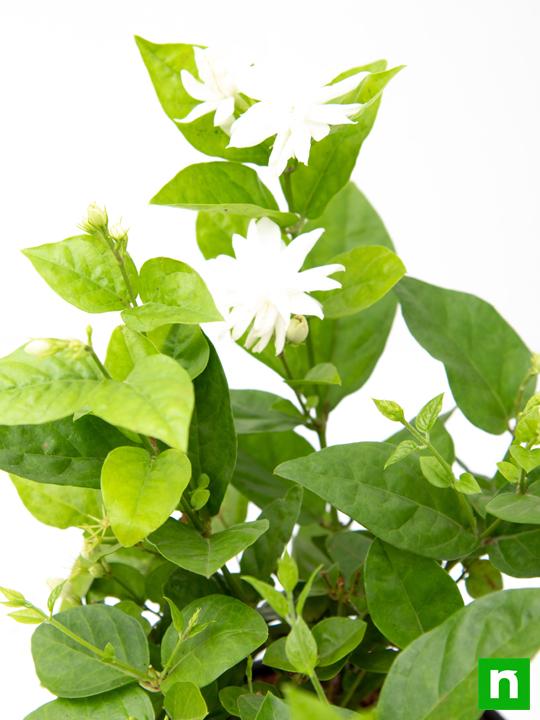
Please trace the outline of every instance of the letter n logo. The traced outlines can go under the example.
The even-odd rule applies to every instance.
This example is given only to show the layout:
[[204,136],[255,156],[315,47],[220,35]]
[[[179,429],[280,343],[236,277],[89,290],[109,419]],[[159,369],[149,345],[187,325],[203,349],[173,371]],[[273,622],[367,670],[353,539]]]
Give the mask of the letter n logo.
[[479,709],[486,710],[530,710],[530,662],[529,658],[499,659],[491,659],[483,658],[478,660],[478,687]]

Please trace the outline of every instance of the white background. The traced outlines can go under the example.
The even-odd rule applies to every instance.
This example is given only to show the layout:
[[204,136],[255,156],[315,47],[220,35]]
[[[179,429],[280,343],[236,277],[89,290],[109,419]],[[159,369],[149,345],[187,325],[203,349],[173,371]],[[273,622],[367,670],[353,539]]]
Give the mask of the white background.
[[[533,349],[540,350],[538,271],[540,222],[540,84],[539,3],[535,0],[407,0],[258,1],[106,0],[81,1],[3,0],[0,9],[1,112],[0,117],[0,354],[6,354],[32,336],[84,337],[84,328],[91,320],[101,349],[116,318],[87,316],[55,297],[19,252],[22,247],[59,240],[73,234],[89,200],[105,203],[113,217],[122,216],[131,229],[131,250],[138,263],[155,254],[169,255],[200,264],[194,241],[194,216],[188,212],[147,206],[149,197],[179,170],[198,157],[161,111],[132,38],[135,33],[157,42],[256,45],[259,51],[310,64],[324,81],[341,69],[383,57],[408,67],[388,86],[377,124],[361,155],[354,177],[380,212],[411,274],[441,285],[471,291],[494,303]],[[399,319],[384,357],[366,388],[340,405],[330,429],[331,442],[384,438],[393,428],[373,410],[370,396],[394,397],[411,412],[446,386],[442,368],[412,341]],[[79,533],[40,526],[22,507],[7,477],[2,477],[0,508],[0,584],[16,588],[43,603],[47,578],[66,576],[80,543]],[[49,697],[35,679],[29,648],[30,629],[0,617],[0,718],[18,720]],[[487,436],[458,418],[452,421],[459,453],[476,469],[490,473],[508,438]],[[285,393],[280,381],[238,349],[220,345],[232,387],[261,387]],[[508,713],[511,718],[538,717],[540,698],[535,696],[536,711]],[[531,682],[539,693],[540,667]]]

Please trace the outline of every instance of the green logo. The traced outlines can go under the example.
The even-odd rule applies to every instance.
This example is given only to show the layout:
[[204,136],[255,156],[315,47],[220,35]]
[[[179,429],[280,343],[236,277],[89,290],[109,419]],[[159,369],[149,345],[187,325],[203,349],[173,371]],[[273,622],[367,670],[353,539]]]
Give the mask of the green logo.
[[530,710],[530,662],[529,658],[499,659],[490,659],[480,658],[478,668],[478,687],[479,709],[486,710]]

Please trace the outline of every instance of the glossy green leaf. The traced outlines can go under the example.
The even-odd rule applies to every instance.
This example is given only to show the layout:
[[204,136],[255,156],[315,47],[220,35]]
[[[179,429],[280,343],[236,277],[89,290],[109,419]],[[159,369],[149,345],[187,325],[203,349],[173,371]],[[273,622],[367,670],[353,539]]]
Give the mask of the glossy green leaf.
[[28,715],[24,720],[134,720],[154,720],[155,716],[151,702],[147,694],[140,688],[132,686],[88,698],[72,699],[58,699],[46,704]]
[[96,520],[102,516],[100,491],[88,488],[63,486],[42,483],[11,475],[11,479],[21,500],[29,512],[41,522],[58,528],[79,527],[96,524]]
[[275,696],[272,692],[268,692],[265,697],[255,717],[255,720],[290,720],[290,714],[287,706],[284,701]]
[[238,163],[226,162],[209,162],[187,166],[181,171],[151,199],[153,204],[186,208],[199,211],[223,212],[255,218],[268,217],[275,222],[285,227],[294,224],[298,218],[292,212],[280,212],[274,198],[268,189],[261,181],[254,170]]
[[139,360],[125,382],[121,383],[111,380],[103,380],[86,399],[89,410],[109,423],[162,440],[172,447],[182,450],[187,450],[189,428],[194,404],[194,395],[193,386],[188,374],[181,366],[172,359],[163,355],[154,355]]
[[[194,601],[181,611],[186,624],[196,611],[200,611],[197,623],[205,626],[204,630],[191,636],[181,644],[175,655],[169,686],[173,686],[175,682],[190,682],[199,687],[205,687],[232,667],[259,648],[267,639],[268,631],[266,623],[259,613],[237,600],[223,595],[211,595]],[[177,643],[178,636],[172,624],[165,634],[162,645],[162,661],[167,662]]]
[[73,350],[67,348],[45,357],[36,356],[26,352],[23,346],[10,355],[0,359],[0,423],[4,425],[18,425],[46,423],[72,415],[84,404],[89,394],[101,382],[102,376],[89,353],[83,352],[79,357],[75,356]]
[[418,450],[418,444],[413,440],[409,439],[401,442],[397,445],[395,449],[392,453],[387,460],[385,464],[385,469],[396,463],[400,462],[403,458],[407,457]]
[[[286,460],[303,456],[313,452],[312,446],[302,437],[293,432],[264,433],[245,435],[239,435],[238,460],[232,481],[234,485],[246,497],[262,509],[270,502],[285,495],[294,484],[273,475],[274,468],[280,463]],[[306,489],[304,496],[299,522],[305,524],[317,520],[324,509],[324,501]]]
[[478,720],[478,658],[500,658],[531,657],[536,654],[540,645],[540,589],[520,589],[495,593],[480,599],[455,613],[435,629],[419,637],[400,654],[392,666],[381,695],[378,707],[378,720],[442,720],[448,718],[458,718],[462,720]]
[[282,178],[282,184],[290,209],[308,218],[316,218],[320,216],[331,199],[348,183],[362,144],[369,134],[375,121],[383,88],[401,68],[395,68],[391,70],[370,74],[361,84],[358,90],[347,102],[359,102],[364,104],[354,124],[342,126],[322,140],[312,145],[308,165],[299,164],[286,180]]
[[313,674],[317,661],[317,644],[313,635],[308,626],[302,617],[298,617],[294,622],[285,643],[285,650],[288,659],[296,671],[309,676]]
[[468,495],[475,495],[480,494],[482,490],[478,482],[472,473],[468,472],[460,473],[459,479],[454,484],[454,489],[463,494]]
[[293,429],[304,422],[304,417],[300,412],[290,401],[266,391],[258,390],[231,390],[231,401],[236,431],[240,434],[245,434],[265,432],[279,432]]
[[[95,654],[50,625],[45,624],[36,629],[32,638],[32,652],[37,674],[43,686],[59,697],[77,698],[95,695],[132,683],[133,678],[99,659]],[[128,663],[142,673],[146,672],[149,661],[148,646],[144,633],[137,621],[120,610],[104,605],[90,605],[71,609],[56,615],[55,619],[83,639],[102,650],[110,643],[118,660]]]
[[64,419],[38,425],[0,426],[0,469],[35,481],[52,484],[93,488],[99,488],[101,467],[106,456],[114,448],[129,442],[123,434],[100,419],[90,416],[85,416],[74,422],[70,417]]
[[234,233],[246,237],[249,218],[241,215],[232,215],[228,213],[210,212],[199,212],[196,224],[196,234],[198,246],[206,259],[214,258],[221,254],[234,255],[232,244],[232,237]]
[[323,302],[325,318],[337,318],[355,314],[373,305],[391,290],[391,288],[405,275],[405,268],[401,260],[390,250],[382,246],[360,246],[333,258],[333,262],[341,264],[345,267],[345,272],[337,274],[336,279],[342,284],[341,288],[325,293],[319,297]]
[[164,706],[171,720],[203,720],[208,714],[208,709],[205,700],[198,687],[189,682],[178,682],[171,686],[165,694]]
[[311,629],[318,648],[318,666],[325,667],[332,665],[351,653],[360,643],[364,636],[367,626],[365,622],[359,618],[335,617],[324,618]]
[[152,355],[158,354],[158,349],[146,336],[123,325],[116,327],[111,336],[107,350],[105,365],[112,378],[119,381],[125,380],[134,368],[136,363],[143,358]]
[[455,480],[454,476],[448,468],[442,465],[436,457],[427,455],[419,458],[420,467],[423,475],[426,480],[435,487],[442,488],[446,488],[450,487],[454,484]]
[[341,385],[341,379],[337,368],[331,363],[320,363],[310,368],[303,379],[297,380],[298,379],[289,380],[288,383],[294,387],[299,386],[308,386],[312,384],[319,385]]
[[363,564],[372,541],[369,535],[364,531],[357,531],[343,530],[329,535],[326,541],[326,550],[329,556],[337,565],[346,582],[349,583],[353,578],[355,574]]
[[[86,312],[97,313],[120,310],[130,306],[131,297],[119,264],[109,247],[99,238],[87,235],[82,235],[69,238],[61,242],[47,244],[27,249],[23,252],[51,288],[66,301]],[[125,264],[131,288],[136,294],[137,286],[137,271],[130,257],[126,255]]]
[[212,575],[228,561],[254,543],[262,534],[268,530],[268,521],[262,520],[237,525],[205,538],[192,528],[171,519],[155,532],[151,534],[148,540],[166,559],[185,569],[208,578]]
[[230,394],[226,377],[218,355],[211,343],[207,341],[209,348],[209,359],[203,373],[194,380],[195,406],[190,428],[189,445],[189,455],[193,469],[193,476],[196,480],[203,472],[209,477],[210,498],[206,508],[212,516],[219,511],[228,486],[232,478],[237,459],[237,443],[232,414]]
[[142,333],[151,332],[165,325],[178,324],[192,324],[197,325],[208,320],[208,316],[205,312],[201,312],[197,307],[177,307],[151,302],[150,302],[132,309],[129,309],[122,312],[122,318],[126,325],[135,331]]
[[[285,689],[287,702],[290,707],[291,715],[291,720],[306,720],[308,717],[311,720],[339,720],[343,718],[352,720],[356,718],[359,720],[361,716],[349,710],[326,704],[317,699],[314,694],[299,690],[290,685]],[[370,717],[365,720],[372,720]]]
[[279,616],[283,618],[287,617],[289,613],[288,603],[286,597],[277,589],[270,584],[249,576],[243,576],[243,580],[252,586],[261,597],[275,612]]
[[160,352],[176,360],[188,373],[193,380],[205,370],[210,356],[210,349],[206,338],[200,327],[193,325],[172,324],[155,329],[149,336]]
[[186,455],[182,451],[170,449],[153,458],[144,448],[121,447],[112,451],[105,461],[102,471],[102,489],[105,508],[114,533],[123,546],[133,546],[162,525],[176,508],[191,477],[191,465]]
[[218,593],[220,590],[219,586],[214,579],[207,579],[201,576],[187,571],[181,568],[176,567],[167,579],[164,585],[162,594],[171,599],[178,608],[182,608],[190,603],[194,600],[210,595]]
[[530,485],[525,494],[513,492],[505,492],[498,495],[489,502],[486,507],[487,512],[494,516],[513,523],[526,524],[540,524],[540,481],[536,481]]
[[[509,420],[515,416],[521,387],[525,381],[531,365],[531,354],[521,339],[491,305],[470,294],[448,290],[407,277],[399,285],[396,290],[400,300],[404,317],[409,329],[419,343],[434,357],[444,363],[451,390],[460,409],[471,422],[487,432],[499,434],[507,430]],[[531,386],[529,382],[524,394],[525,400],[530,396]]]
[[[367,528],[378,537],[400,548],[438,559],[459,557],[472,551],[477,541],[467,528],[467,522],[454,491],[434,488],[422,479],[417,460],[410,457],[384,471],[384,465],[393,448],[385,443],[357,443],[329,448],[302,458],[286,462],[276,468],[276,474],[298,483],[317,494]],[[384,504],[384,512],[379,511]]]
[[489,557],[494,566],[505,574],[516,577],[540,577],[540,528],[536,526],[513,525],[505,523],[488,545]]
[[146,261],[140,271],[140,295],[144,303],[153,303],[161,306],[178,308],[183,312],[191,313],[192,317],[201,317],[200,322],[218,321],[222,319],[221,315],[217,309],[210,293],[201,276],[187,264],[177,260],[163,257],[159,257]]
[[456,583],[440,565],[434,561],[393,547],[377,539],[371,546],[365,564],[365,584],[368,606],[372,620],[382,633],[394,644],[400,647],[404,647],[417,637],[444,621],[448,616],[463,606],[463,601]]
[[[193,50],[194,46],[189,44],[157,44],[136,36],[136,41],[160,102],[167,115],[173,120],[184,118],[198,102],[189,96],[183,86],[180,73],[183,68],[195,75],[197,74]],[[186,139],[197,149],[206,154],[240,161],[267,164],[269,151],[263,147],[239,149],[227,147],[231,138],[220,128],[213,125],[213,113],[187,124],[182,122],[175,123]]]
[[432,399],[422,407],[415,419],[415,426],[420,431],[429,433],[435,425],[440,414],[441,414],[443,405],[444,393],[441,393]]
[[492,564],[489,560],[477,559],[467,567],[466,590],[472,598],[478,598],[483,596],[503,589],[503,580],[500,572]]
[[298,518],[302,504],[303,494],[303,489],[297,486],[291,488],[283,498],[278,498],[265,507],[259,518],[269,520],[269,530],[261,536],[257,542],[245,551],[240,564],[241,572],[248,575],[253,575],[262,579],[267,579],[276,569],[278,560],[289,542]]

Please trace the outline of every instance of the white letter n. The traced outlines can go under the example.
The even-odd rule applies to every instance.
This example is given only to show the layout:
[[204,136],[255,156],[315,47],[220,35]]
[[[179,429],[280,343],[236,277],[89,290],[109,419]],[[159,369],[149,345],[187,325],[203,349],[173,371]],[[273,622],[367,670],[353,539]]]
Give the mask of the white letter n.
[[502,680],[508,680],[509,684],[509,699],[517,699],[519,695],[517,672],[514,670],[508,670],[500,671],[492,669],[490,672],[490,699],[499,699],[500,695],[500,684]]

